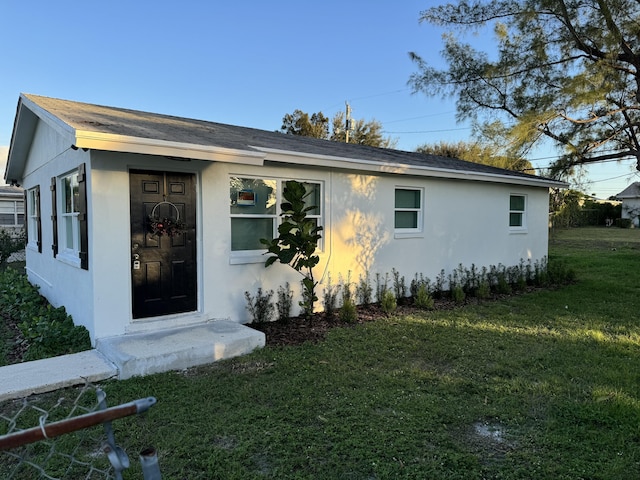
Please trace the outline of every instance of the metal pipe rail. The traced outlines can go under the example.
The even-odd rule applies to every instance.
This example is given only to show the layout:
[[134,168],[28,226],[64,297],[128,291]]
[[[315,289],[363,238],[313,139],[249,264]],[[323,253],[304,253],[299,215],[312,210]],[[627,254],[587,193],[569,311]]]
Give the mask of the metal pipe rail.
[[81,415],[71,418],[47,424],[41,422],[40,426],[8,434],[0,437],[0,451],[14,448],[46,439],[50,439],[65,434],[135,414],[143,413],[157,403],[155,397],[148,397],[127,403]]

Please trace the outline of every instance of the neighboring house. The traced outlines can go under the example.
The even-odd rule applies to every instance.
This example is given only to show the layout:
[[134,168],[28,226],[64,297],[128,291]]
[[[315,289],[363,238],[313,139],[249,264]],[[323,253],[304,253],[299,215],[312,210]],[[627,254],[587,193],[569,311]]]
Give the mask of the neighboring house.
[[24,190],[16,186],[0,186],[0,228],[12,232],[16,232],[23,228],[25,223],[24,208]]
[[[289,281],[299,295],[300,275],[280,263],[266,269],[259,239],[276,236],[283,181],[293,179],[306,183],[316,207],[310,214],[324,227],[316,278],[351,274],[353,281],[368,271],[372,277],[396,270],[410,280],[417,272],[434,279],[442,269],[450,272],[458,266],[516,265],[522,260],[536,262],[548,254],[548,189],[567,185],[540,177],[443,157],[334,142],[209,122],[23,94],[19,100],[5,178],[26,188],[28,220],[27,271],[30,280],[54,306],[64,305],[76,323],[88,327],[92,340],[222,319],[243,323],[249,322],[244,291],[275,290]],[[184,230],[174,237],[152,235],[148,216],[184,221]]]
[[617,195],[616,198],[622,202],[622,209],[621,218],[631,220],[633,226],[638,227],[640,226],[639,220],[640,218],[640,182],[634,182]]

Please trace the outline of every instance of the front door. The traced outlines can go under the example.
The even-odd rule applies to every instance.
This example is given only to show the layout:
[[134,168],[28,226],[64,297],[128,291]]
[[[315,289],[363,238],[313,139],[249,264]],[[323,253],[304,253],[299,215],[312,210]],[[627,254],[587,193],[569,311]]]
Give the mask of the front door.
[[196,232],[196,213],[195,174],[154,171],[130,170],[131,260],[133,308],[133,319],[152,317],[197,310]]

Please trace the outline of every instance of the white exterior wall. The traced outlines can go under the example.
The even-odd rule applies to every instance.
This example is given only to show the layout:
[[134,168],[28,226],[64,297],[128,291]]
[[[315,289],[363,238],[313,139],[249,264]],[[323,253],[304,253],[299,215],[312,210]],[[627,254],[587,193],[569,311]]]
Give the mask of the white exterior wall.
[[636,227],[640,227],[640,198],[623,198],[622,203],[621,218],[628,218],[632,220],[632,225]]
[[[257,167],[238,164],[201,161],[179,162],[162,157],[69,149],[50,129],[39,127],[24,174],[24,188],[41,185],[43,251],[39,255],[32,245],[27,248],[27,262],[30,281],[41,286],[42,292],[55,306],[64,305],[77,323],[87,326],[93,339],[152,329],[226,318],[243,323],[250,321],[243,292],[255,294],[258,288],[275,290],[289,281],[296,294],[293,314],[297,314],[301,276],[290,267],[278,264],[265,268],[262,254],[248,258],[232,254],[229,209],[229,176],[287,179],[322,182],[324,195],[321,261],[316,270],[316,279],[325,279],[330,273],[333,283],[350,271],[352,282],[368,271],[373,282],[376,273],[385,274],[395,268],[409,282],[417,272],[434,280],[442,268],[448,273],[460,264],[464,266],[517,265],[521,259],[535,261],[547,255],[548,192],[546,188],[517,187],[504,184],[384,175],[356,174],[338,170],[276,166]],[[133,321],[131,295],[131,249],[129,215],[129,171],[133,169],[171,170],[196,174],[197,200],[198,312]],[[87,164],[88,183],[89,271],[70,265],[52,257],[50,178],[68,172],[83,162]],[[422,234],[399,239],[394,233],[394,187],[417,187],[423,189],[424,228]],[[508,227],[510,193],[526,195],[526,231],[514,233]]]
[[[37,245],[28,242],[25,250],[27,275],[31,283],[39,286],[40,292],[55,307],[64,306],[68,314],[72,316],[76,324],[84,325],[94,338],[95,329],[92,298],[93,286],[93,277],[91,267],[88,271],[66,262],[59,256],[54,259],[52,247],[53,243],[51,192],[50,188],[51,178],[63,175],[78,168],[81,163],[86,163],[88,178],[91,178],[89,153],[81,150],[73,150],[70,144],[44,123],[39,122],[24,170],[23,187],[28,190],[40,185],[41,207],[40,215],[42,228],[42,253],[38,252]],[[92,204],[90,183],[87,187],[87,207],[90,213]],[[93,219],[89,216],[89,229]]]

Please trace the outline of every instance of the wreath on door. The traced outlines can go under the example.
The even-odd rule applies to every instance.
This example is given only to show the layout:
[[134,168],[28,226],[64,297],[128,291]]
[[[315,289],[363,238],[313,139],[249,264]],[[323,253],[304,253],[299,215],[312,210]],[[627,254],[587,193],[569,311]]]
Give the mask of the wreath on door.
[[[161,236],[165,235],[172,237],[183,233],[186,227],[184,222],[180,218],[180,212],[176,205],[167,201],[163,201],[156,204],[149,215],[147,224],[149,230],[152,235]],[[175,212],[175,217],[166,216],[162,217],[156,214],[158,207],[163,204],[167,204],[171,206]]]

